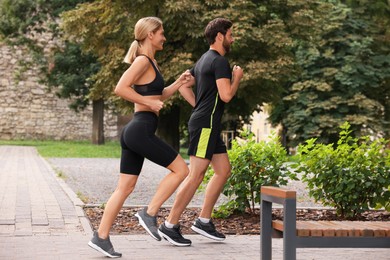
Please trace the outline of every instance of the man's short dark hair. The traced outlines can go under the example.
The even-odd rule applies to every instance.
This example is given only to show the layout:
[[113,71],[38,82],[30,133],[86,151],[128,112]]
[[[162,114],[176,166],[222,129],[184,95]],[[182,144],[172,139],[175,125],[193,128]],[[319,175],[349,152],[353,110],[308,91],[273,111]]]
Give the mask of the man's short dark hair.
[[213,44],[218,33],[223,33],[221,34],[226,35],[227,31],[232,27],[232,22],[226,19],[222,18],[216,18],[208,23],[205,30],[205,36],[207,40],[210,45]]

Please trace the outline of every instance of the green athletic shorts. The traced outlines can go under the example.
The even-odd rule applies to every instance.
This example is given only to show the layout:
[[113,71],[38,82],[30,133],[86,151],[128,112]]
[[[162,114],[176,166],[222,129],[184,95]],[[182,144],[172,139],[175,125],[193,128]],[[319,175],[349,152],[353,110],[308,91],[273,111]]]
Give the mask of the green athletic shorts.
[[226,146],[222,139],[220,135],[220,131],[215,130],[211,128],[198,128],[194,129],[189,129],[190,141],[188,152],[188,155],[203,158],[210,160],[212,159],[213,154],[227,153]]

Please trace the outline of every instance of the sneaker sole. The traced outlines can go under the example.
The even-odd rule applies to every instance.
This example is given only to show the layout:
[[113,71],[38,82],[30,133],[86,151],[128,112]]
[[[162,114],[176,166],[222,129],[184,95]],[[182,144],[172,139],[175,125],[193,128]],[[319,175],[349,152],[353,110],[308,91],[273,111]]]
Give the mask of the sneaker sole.
[[118,258],[121,256],[114,256],[108,253],[101,248],[92,242],[90,241],[89,240],[88,244],[90,247],[98,251],[99,252],[100,252],[106,256],[112,258]]
[[149,229],[138,213],[137,213],[134,215],[138,218],[139,222],[141,225],[148,233],[151,237],[158,241],[161,241],[161,237],[156,237]]
[[195,226],[191,226],[191,229],[197,233],[211,239],[218,241],[223,241],[226,239],[224,238],[216,237],[211,235],[203,230],[198,228]]
[[170,237],[159,230],[158,231],[159,235],[170,243],[176,246],[183,247],[187,246],[191,246],[191,243],[186,244],[180,243],[177,242],[171,239]]

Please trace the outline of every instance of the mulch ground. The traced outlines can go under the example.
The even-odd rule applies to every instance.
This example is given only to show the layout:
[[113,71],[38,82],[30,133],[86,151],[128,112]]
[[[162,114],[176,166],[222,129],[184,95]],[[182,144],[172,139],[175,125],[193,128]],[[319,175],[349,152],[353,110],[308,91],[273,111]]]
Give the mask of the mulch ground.
[[[260,234],[260,211],[258,208],[253,214],[245,213],[246,214],[232,215],[226,219],[212,219],[218,231],[228,235],[256,235]],[[123,208],[120,212],[111,230],[111,234],[121,234],[125,235],[136,234],[146,234],[146,231],[139,225],[138,220],[134,214],[142,208],[129,208]],[[327,221],[346,220],[337,216],[334,210],[324,209],[297,209],[297,220],[329,220]],[[200,208],[187,208],[182,215],[180,223],[181,225],[181,230],[183,234],[193,234],[194,232],[190,228],[194,220],[200,213]],[[366,211],[358,218],[353,220],[366,221],[390,221],[390,213],[385,211]],[[97,230],[99,224],[103,213],[103,209],[96,207],[86,207],[84,210],[94,230]],[[165,220],[169,213],[169,208],[161,208],[158,217],[158,223],[160,224]],[[283,219],[283,211],[280,209],[273,209],[273,219]]]

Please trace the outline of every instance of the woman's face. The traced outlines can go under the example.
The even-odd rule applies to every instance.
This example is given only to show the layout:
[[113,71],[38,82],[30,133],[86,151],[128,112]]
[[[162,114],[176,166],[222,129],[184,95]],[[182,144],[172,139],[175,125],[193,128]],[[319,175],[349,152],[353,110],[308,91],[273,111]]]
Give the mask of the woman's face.
[[159,29],[154,33],[153,34],[152,40],[152,44],[156,50],[161,50],[163,49],[163,45],[166,40],[164,33],[164,30],[162,25],[160,29]]

